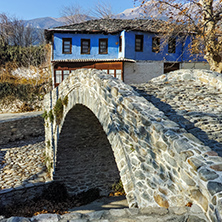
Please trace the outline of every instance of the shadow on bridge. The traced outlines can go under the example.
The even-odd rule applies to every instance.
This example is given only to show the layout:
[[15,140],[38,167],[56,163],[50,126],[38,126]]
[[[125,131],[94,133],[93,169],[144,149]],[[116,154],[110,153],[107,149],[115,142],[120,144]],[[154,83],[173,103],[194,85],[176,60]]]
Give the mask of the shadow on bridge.
[[[192,134],[202,142],[205,146],[209,146],[213,151],[217,152],[219,156],[222,156],[222,144],[215,140],[210,139],[207,133],[198,127],[194,126],[197,121],[193,123],[187,119],[182,115],[178,114],[178,111],[174,110],[169,104],[163,102],[158,98],[152,95],[148,94],[147,93],[146,91],[138,89],[132,86],[135,91],[139,93],[139,95],[143,97],[149,102],[150,102],[157,108],[161,111],[172,121],[176,122],[179,126],[183,128],[188,132]],[[191,115],[198,115],[196,114],[203,116],[212,117],[212,114],[200,112],[192,112]]]

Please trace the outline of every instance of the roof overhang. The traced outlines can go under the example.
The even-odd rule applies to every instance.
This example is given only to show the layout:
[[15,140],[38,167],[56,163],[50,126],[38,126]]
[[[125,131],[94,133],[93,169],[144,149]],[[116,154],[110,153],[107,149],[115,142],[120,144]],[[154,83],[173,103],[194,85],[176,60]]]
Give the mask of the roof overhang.
[[100,63],[105,62],[126,62],[135,63],[136,61],[132,59],[120,58],[118,59],[68,59],[54,60],[50,61],[54,64],[61,63],[85,63],[90,62],[97,63],[102,62]]

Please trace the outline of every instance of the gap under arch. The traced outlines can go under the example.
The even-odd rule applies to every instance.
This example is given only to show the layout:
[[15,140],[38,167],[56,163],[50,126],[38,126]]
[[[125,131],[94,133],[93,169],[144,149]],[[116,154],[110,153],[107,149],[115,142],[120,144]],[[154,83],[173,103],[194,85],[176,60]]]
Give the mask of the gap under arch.
[[97,118],[90,109],[83,105],[77,104],[67,114],[61,131],[57,146],[56,165],[53,178],[54,180],[65,184],[69,194],[73,195],[93,188],[100,188],[100,195],[108,195],[111,191],[112,184],[119,181],[120,177],[119,174],[111,146],[101,125]]

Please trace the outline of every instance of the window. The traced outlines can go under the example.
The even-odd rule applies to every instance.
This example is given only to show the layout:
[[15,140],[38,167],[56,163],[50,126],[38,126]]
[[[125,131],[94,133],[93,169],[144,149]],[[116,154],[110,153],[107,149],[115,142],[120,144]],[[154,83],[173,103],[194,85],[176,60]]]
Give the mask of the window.
[[62,71],[60,70],[56,70],[55,73],[55,83],[58,84],[62,82]]
[[63,79],[66,79],[69,75],[70,71],[68,70],[64,70],[63,73]]
[[120,36],[119,39],[119,52],[122,52],[122,36]]
[[136,35],[135,38],[135,51],[139,51],[142,52],[143,50],[143,35]]
[[160,38],[158,37],[153,37],[152,40],[152,52],[159,53],[160,49]]
[[168,43],[168,53],[175,53],[176,51],[176,38],[172,37],[170,37]]
[[62,51],[63,49],[63,54],[71,54],[72,52],[72,39],[70,38],[63,38],[63,47]]
[[90,54],[90,39],[81,39],[81,54]]
[[180,66],[180,64],[178,63],[164,63],[164,73],[167,73],[172,71],[179,70]]
[[107,54],[108,52],[108,39],[99,39],[99,54]]
[[121,69],[117,69],[116,72],[116,78],[120,79],[121,81],[122,77],[122,70]]
[[114,69],[110,69],[109,72],[109,74],[113,76],[114,78],[115,76],[115,70]]
[[69,70],[55,70],[55,77],[54,75],[55,79],[55,87],[56,87],[64,80],[69,76],[70,72]]

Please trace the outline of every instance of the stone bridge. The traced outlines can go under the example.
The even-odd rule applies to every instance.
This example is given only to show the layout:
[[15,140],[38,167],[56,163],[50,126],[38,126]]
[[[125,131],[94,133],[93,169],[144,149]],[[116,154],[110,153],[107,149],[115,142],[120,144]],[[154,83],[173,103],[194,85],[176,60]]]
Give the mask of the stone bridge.
[[[182,84],[191,85],[195,82],[201,85],[193,87],[201,89],[206,86],[215,93],[213,99],[221,98],[222,78],[220,74],[207,71],[193,71],[185,70],[161,76],[147,84],[143,84],[139,86],[132,86],[137,90],[117,79],[105,74],[101,71],[82,69],[73,73],[49,94],[45,98],[46,159],[48,168],[54,180],[64,182],[70,193],[76,193],[96,187],[105,195],[109,193],[111,185],[121,178],[129,206],[142,208],[148,206],[175,207],[196,204],[205,212],[210,221],[221,221],[222,209],[222,160],[220,151],[221,145],[219,137],[222,127],[216,123],[221,123],[221,114],[216,116],[205,111],[205,120],[200,113],[194,113],[201,104],[194,105],[190,108],[193,113],[193,118],[187,119],[182,115],[185,109],[183,103],[181,107],[176,103],[169,104],[167,98],[171,101],[176,97],[181,101],[177,87]],[[203,129],[198,130],[198,122],[207,121],[206,116],[214,118],[217,135]],[[149,91],[149,87],[154,87],[161,83],[162,84],[152,96]],[[174,95],[169,96],[162,86],[168,86],[167,91],[178,92]],[[201,136],[197,138],[199,134],[204,135],[210,135],[207,142]],[[202,100],[210,106],[210,102],[206,100],[202,91]],[[162,98],[157,97],[162,93]],[[213,109],[219,110],[217,106]]]

